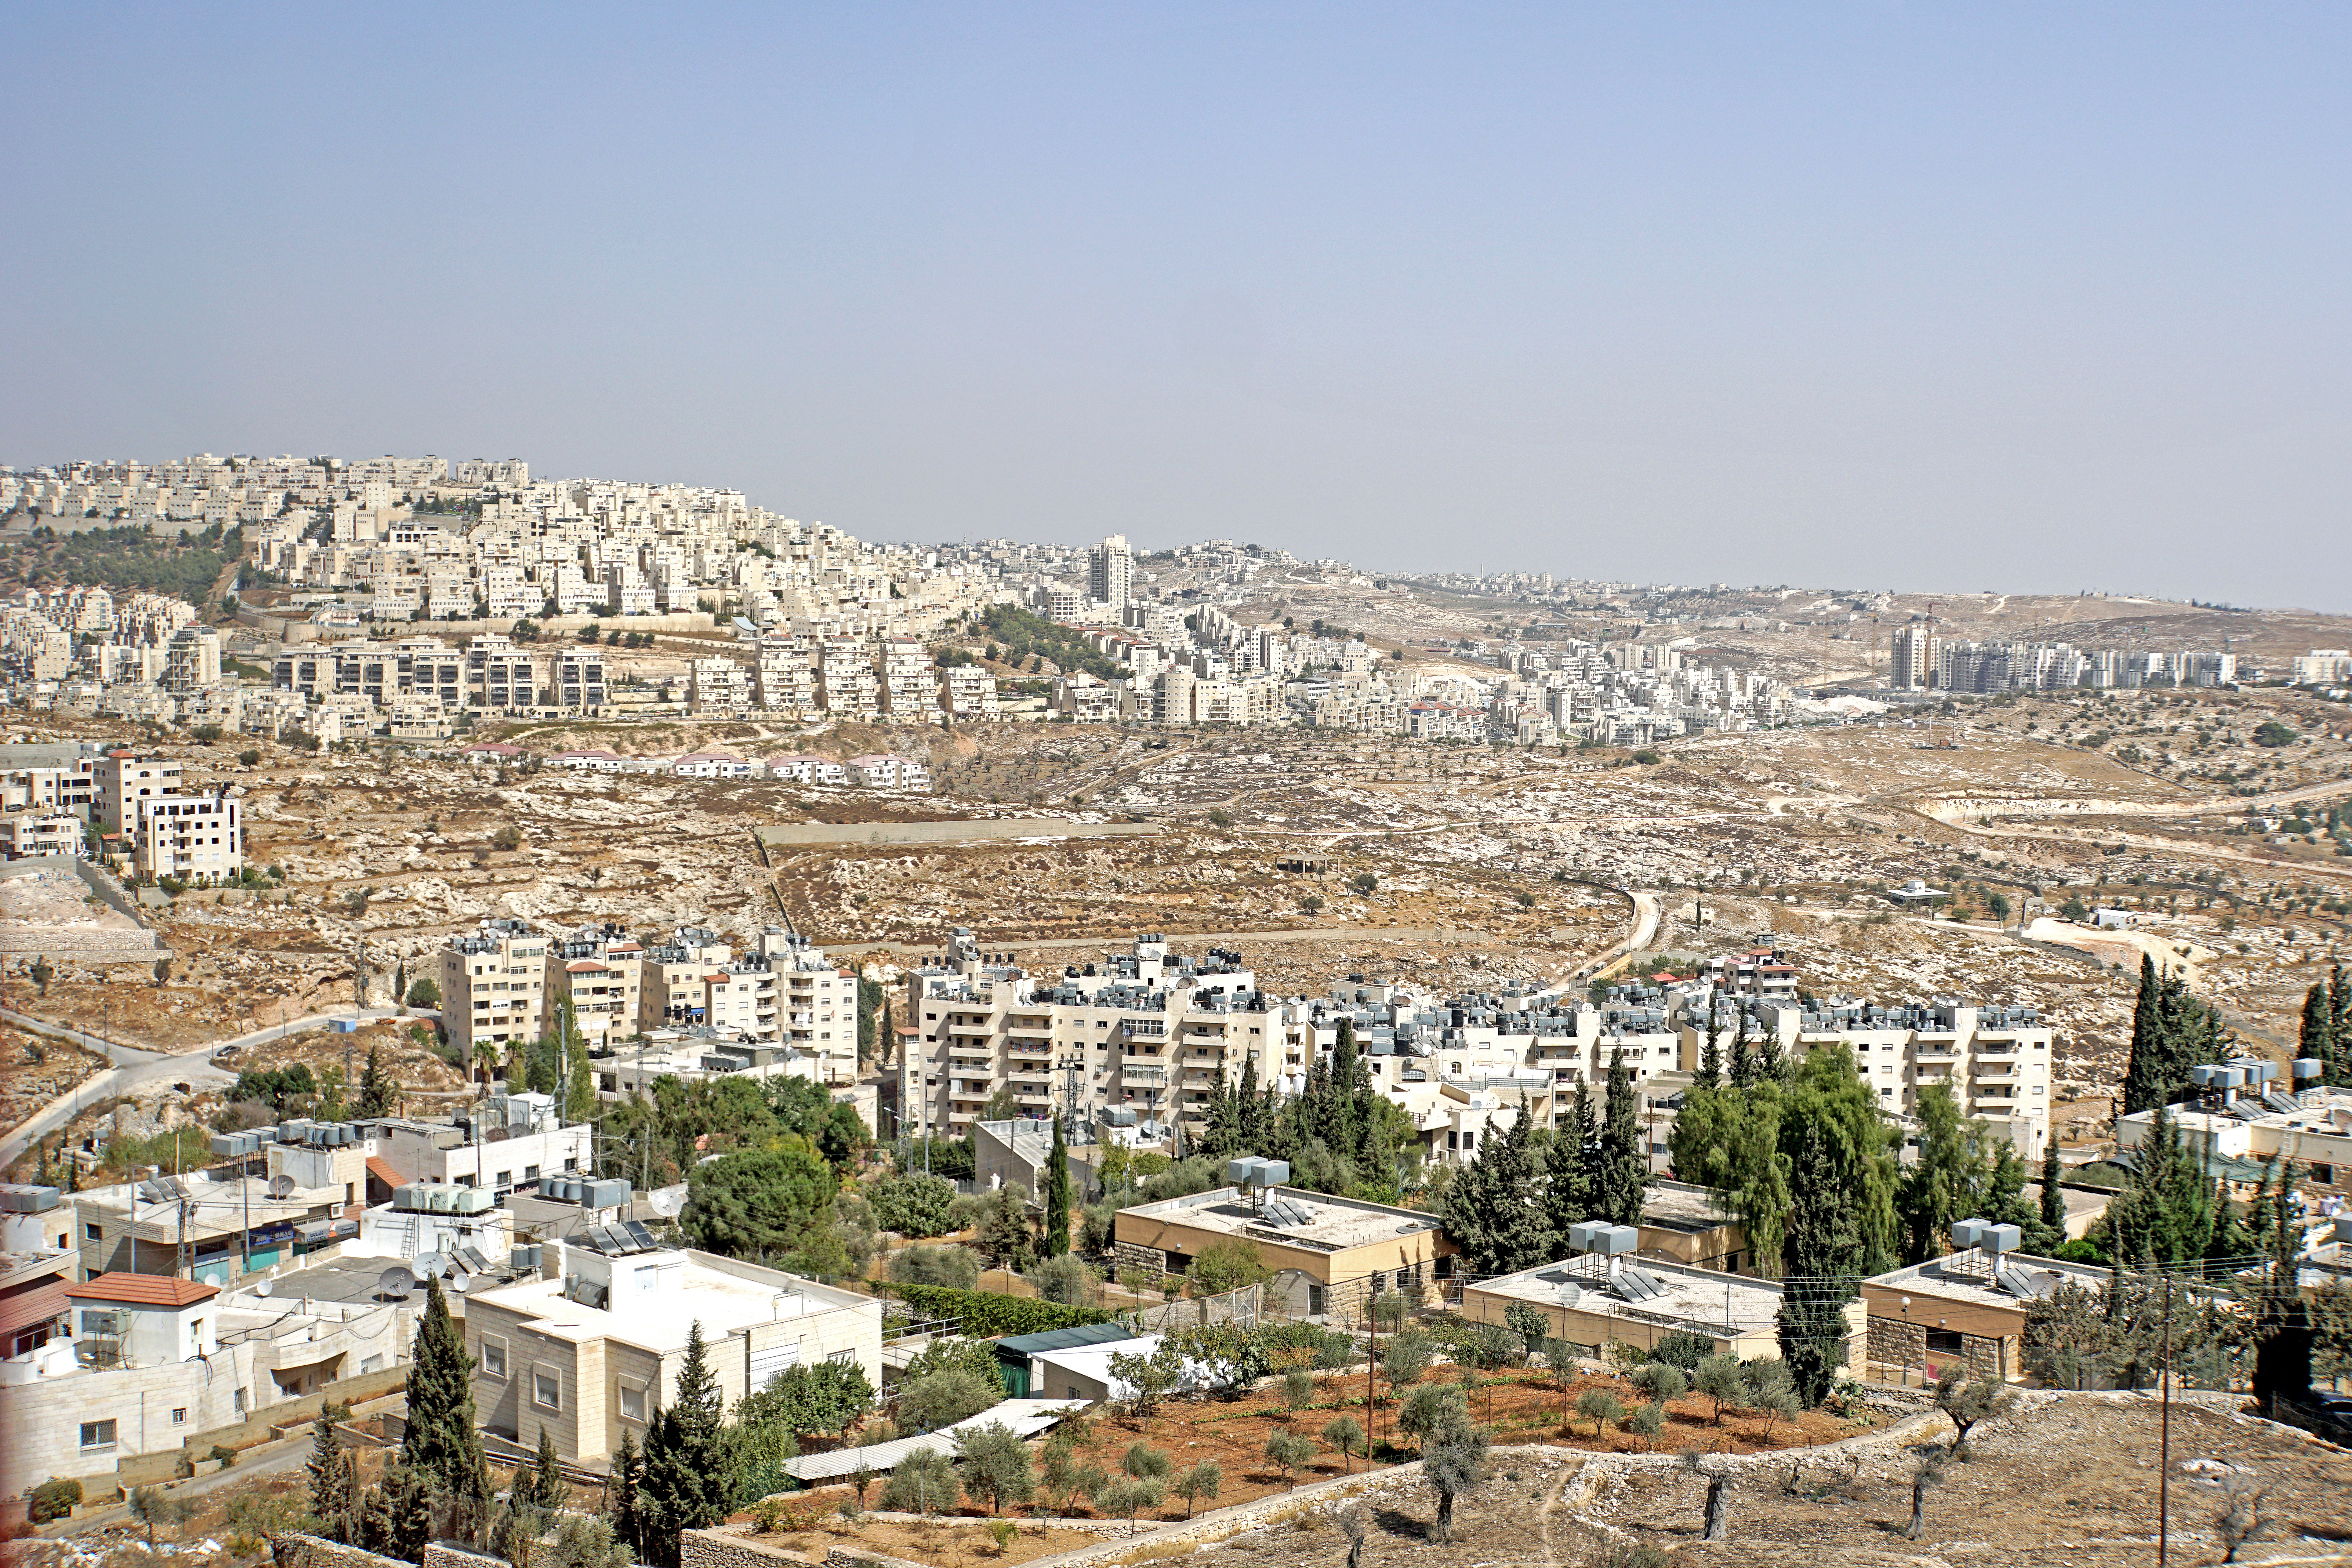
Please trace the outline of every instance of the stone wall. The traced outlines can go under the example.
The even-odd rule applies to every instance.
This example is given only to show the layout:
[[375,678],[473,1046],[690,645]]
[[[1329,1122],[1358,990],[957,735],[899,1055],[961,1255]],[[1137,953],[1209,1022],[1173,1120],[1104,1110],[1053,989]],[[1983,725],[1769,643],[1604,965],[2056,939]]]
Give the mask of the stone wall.
[[[289,1531],[269,1537],[270,1551],[275,1568],[415,1568],[413,1564],[310,1534]],[[428,1547],[427,1563],[432,1562],[431,1551]]]
[[[1937,1373],[1957,1359],[1950,1351],[1927,1351],[1925,1324],[1874,1315],[1867,1319],[1866,1355],[1870,1363],[1887,1368],[1933,1369]],[[1963,1334],[1961,1354],[1971,1378],[2005,1380],[2015,1373],[2015,1341]]]

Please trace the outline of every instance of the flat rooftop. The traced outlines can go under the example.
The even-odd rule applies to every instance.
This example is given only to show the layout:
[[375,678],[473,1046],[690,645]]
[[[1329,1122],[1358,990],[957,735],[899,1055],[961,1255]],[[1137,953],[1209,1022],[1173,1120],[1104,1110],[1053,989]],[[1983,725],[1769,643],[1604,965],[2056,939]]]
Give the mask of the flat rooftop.
[[1775,1321],[1783,1298],[1778,1285],[1748,1277],[1685,1268],[1647,1258],[1627,1258],[1622,1263],[1658,1289],[1647,1296],[1612,1280],[1601,1258],[1584,1256],[1465,1286],[1466,1290],[1549,1306],[1563,1306],[1563,1286],[1577,1285],[1580,1298],[1569,1310],[1625,1316],[1647,1322],[1678,1326],[1685,1323],[1720,1334],[1742,1332]]
[[1226,1187],[1121,1211],[1121,1215],[1267,1241],[1331,1251],[1348,1249],[1438,1228],[1441,1221],[1433,1215],[1285,1187],[1267,1189],[1263,1200],[1245,1197],[1238,1187]]
[[[2017,1310],[2029,1305],[2032,1298],[2007,1288],[1989,1269],[1987,1256],[1972,1248],[1866,1279],[1864,1287],[1927,1295],[1983,1306]],[[2109,1277],[2105,1267],[2065,1262],[2021,1253],[1998,1255],[2002,1272],[2024,1283],[2037,1295],[2067,1281],[2095,1291],[2104,1288]]]
[[1644,1225],[1692,1234],[1705,1233],[1735,1221],[1706,1189],[1684,1184],[1654,1182],[1644,1188],[1641,1221]]
[[722,1261],[691,1250],[669,1254],[682,1265],[656,1296],[610,1310],[590,1307],[564,1296],[561,1279],[528,1279],[510,1285],[471,1291],[468,1301],[496,1306],[532,1318],[533,1331],[575,1343],[612,1338],[659,1354],[684,1348],[691,1324],[698,1321],[706,1342],[717,1341],[742,1328],[867,1303],[879,1310],[879,1302],[774,1270],[740,1264],[730,1266],[753,1271],[753,1278],[715,1266]]

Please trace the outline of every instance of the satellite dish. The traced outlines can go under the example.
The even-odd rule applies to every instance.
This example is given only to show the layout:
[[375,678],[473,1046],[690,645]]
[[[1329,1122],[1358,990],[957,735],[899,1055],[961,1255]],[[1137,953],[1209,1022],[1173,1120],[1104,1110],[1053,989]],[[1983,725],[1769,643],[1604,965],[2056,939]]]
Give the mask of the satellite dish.
[[405,1300],[418,1282],[415,1276],[406,1266],[395,1265],[385,1269],[379,1277],[378,1295],[394,1300]]
[[436,1278],[445,1275],[448,1270],[447,1260],[439,1252],[428,1252],[415,1256],[413,1265],[419,1278]]
[[273,1281],[268,1278],[257,1282],[253,1289],[256,1295],[266,1299],[271,1295],[273,1288]]
[[1562,1283],[1559,1288],[1559,1303],[1565,1308],[1574,1307],[1580,1302],[1581,1294],[1581,1287],[1573,1281]]
[[457,1274],[450,1277],[449,1287],[454,1293],[461,1295],[465,1293],[468,1283],[468,1277],[463,1274]]
[[296,1189],[296,1184],[290,1175],[282,1173],[269,1178],[268,1190],[269,1195],[274,1198],[283,1199],[290,1196]]

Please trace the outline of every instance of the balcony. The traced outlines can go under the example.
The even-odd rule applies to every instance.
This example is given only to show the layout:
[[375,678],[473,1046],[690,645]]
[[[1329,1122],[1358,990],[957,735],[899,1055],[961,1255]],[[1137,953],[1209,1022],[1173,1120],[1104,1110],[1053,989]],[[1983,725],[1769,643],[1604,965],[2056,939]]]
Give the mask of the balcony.
[[1168,1080],[1168,1071],[1164,1066],[1138,1064],[1131,1062],[1123,1062],[1121,1066],[1121,1077],[1123,1083],[1129,1087],[1164,1087]]
[[1162,1019],[1129,1019],[1122,1022],[1121,1030],[1126,1037],[1132,1039],[1160,1040],[1167,1038],[1167,1025]]

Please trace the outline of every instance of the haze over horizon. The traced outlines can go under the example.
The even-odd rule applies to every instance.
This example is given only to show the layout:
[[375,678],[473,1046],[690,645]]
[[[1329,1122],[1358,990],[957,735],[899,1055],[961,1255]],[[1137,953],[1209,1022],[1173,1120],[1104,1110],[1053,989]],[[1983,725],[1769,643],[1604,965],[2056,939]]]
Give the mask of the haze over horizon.
[[2352,11],[2307,4],[2224,15],[2186,6],[1843,6],[1765,11],[1696,5],[1428,14],[1391,6],[664,9],[19,8],[5,34],[20,63],[0,173],[13,235],[0,259],[15,353],[0,395],[0,463],[251,451],[525,457],[538,472],[738,486],[760,504],[876,539],[1247,539],[1376,568],[2030,593],[2095,590],[2352,612],[2352,308],[2340,277],[2352,224]]

